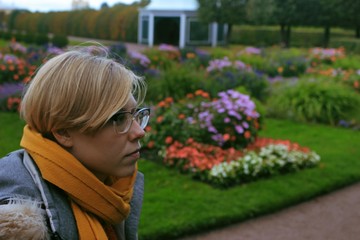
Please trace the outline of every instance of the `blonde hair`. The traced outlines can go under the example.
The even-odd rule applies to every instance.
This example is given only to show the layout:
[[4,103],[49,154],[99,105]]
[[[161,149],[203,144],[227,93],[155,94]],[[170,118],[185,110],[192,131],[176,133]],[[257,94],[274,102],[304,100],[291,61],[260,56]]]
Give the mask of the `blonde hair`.
[[84,133],[89,133],[94,132],[100,128],[109,120],[112,115],[125,106],[125,105],[133,95],[139,105],[144,99],[146,90],[146,86],[143,78],[136,75],[130,70],[123,65],[110,58],[110,54],[107,48],[99,44],[88,47],[76,47],[49,60],[40,67],[31,81],[23,97],[20,112],[22,117],[30,127],[42,134],[49,133],[53,130],[68,129],[78,129]]

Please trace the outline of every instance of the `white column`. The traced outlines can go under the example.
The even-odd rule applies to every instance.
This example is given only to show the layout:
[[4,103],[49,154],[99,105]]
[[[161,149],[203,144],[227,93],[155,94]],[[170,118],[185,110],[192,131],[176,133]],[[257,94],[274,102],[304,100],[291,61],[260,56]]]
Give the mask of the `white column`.
[[152,12],[149,16],[149,21],[148,32],[149,30],[148,35],[148,45],[149,47],[153,47],[154,43],[154,15]]
[[179,42],[179,46],[180,48],[184,48],[185,47],[186,37],[186,14],[182,13],[184,14],[181,14],[180,19],[180,31]]
[[218,24],[217,22],[213,22],[211,25],[212,31],[212,40],[211,38],[212,47],[216,47],[217,45],[217,40],[218,28]]

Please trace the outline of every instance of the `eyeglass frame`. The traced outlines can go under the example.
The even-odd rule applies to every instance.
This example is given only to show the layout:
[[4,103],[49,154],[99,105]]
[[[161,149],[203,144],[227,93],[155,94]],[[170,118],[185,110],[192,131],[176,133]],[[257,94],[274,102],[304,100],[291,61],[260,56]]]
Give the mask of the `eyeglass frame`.
[[[123,134],[127,133],[130,129],[135,120],[144,131],[145,128],[148,124],[150,116],[150,108],[146,107],[143,108],[136,108],[135,111],[123,111],[121,110],[114,114],[114,115],[109,119],[113,121],[113,125],[114,129],[117,134]],[[131,119],[130,123],[126,129],[125,131],[119,132],[117,130],[117,118],[119,115],[123,115],[124,114],[131,114]],[[141,112],[148,112],[148,116],[147,114],[145,117],[147,116],[147,121],[144,127],[143,128],[137,120],[137,118]]]

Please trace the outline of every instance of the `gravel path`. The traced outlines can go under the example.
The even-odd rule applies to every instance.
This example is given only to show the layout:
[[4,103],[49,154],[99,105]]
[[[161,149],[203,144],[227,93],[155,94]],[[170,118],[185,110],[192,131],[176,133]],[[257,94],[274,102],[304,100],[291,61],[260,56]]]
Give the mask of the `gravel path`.
[[318,197],[312,200],[267,216],[261,217],[228,227],[181,239],[182,240],[360,240],[360,182],[349,187],[334,192],[324,196]]

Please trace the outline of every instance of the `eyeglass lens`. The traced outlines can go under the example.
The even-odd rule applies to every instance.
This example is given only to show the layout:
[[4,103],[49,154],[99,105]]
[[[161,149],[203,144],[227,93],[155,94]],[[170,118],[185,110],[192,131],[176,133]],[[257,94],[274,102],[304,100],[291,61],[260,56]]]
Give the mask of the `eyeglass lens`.
[[132,124],[132,121],[135,120],[140,126],[143,130],[147,125],[149,120],[150,111],[146,108],[144,108],[134,113],[126,112],[119,114],[114,122],[115,123],[116,131],[119,133],[123,133],[127,132],[130,128]]

